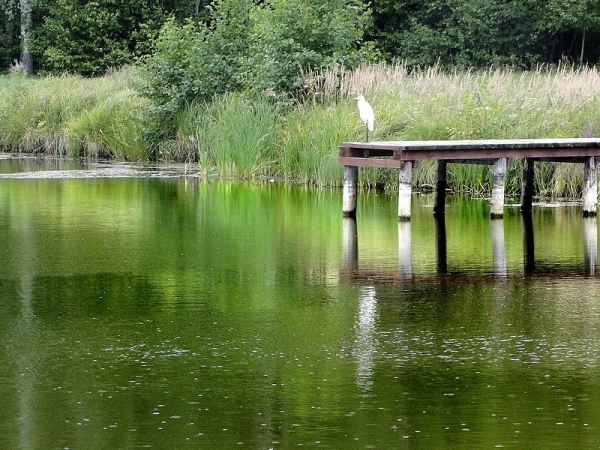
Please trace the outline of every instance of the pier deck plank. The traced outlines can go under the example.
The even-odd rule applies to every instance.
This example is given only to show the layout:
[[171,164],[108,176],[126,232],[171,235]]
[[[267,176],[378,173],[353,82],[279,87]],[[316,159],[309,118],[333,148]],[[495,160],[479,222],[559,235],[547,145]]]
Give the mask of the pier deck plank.
[[600,156],[600,138],[563,138],[559,139],[507,139],[473,140],[412,141],[352,142],[345,142],[339,145],[340,164],[364,167],[399,167],[403,161],[444,160],[450,162],[462,162],[484,160],[490,161],[500,158],[523,158],[542,159],[548,161],[578,161],[591,156]]

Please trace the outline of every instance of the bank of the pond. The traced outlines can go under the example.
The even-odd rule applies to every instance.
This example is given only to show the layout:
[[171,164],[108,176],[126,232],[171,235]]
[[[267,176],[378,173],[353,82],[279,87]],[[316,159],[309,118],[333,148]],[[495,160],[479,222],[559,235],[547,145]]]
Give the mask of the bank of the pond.
[[[126,161],[180,161],[199,166],[202,173],[245,178],[269,177],[312,184],[339,186],[342,179],[342,168],[338,162],[338,144],[343,141],[362,140],[364,131],[353,98],[359,92],[367,97],[377,113],[373,140],[530,138],[598,136],[600,129],[597,116],[600,107],[600,76],[595,68],[563,68],[520,73],[501,69],[479,72],[443,73],[435,69],[411,73],[405,66],[381,65],[362,67],[350,73],[323,73],[306,82],[308,92],[304,100],[291,107],[274,104],[269,98],[252,98],[239,94],[228,94],[208,104],[191,104],[178,113],[175,128],[169,131],[146,118],[153,105],[136,91],[139,81],[135,69],[131,68],[93,79],[69,76],[34,79],[15,77],[0,77],[0,149],[9,152],[111,158]],[[579,166],[538,164],[535,178],[536,189],[541,195],[575,197],[581,192],[582,170]],[[486,166],[457,166],[449,169],[449,187],[459,192],[485,196],[490,190],[490,168]],[[371,169],[361,171],[361,182],[368,186],[392,188],[396,185],[396,171]],[[423,164],[414,171],[415,188],[433,185],[433,164]],[[518,193],[522,163],[515,161],[508,173],[507,194]],[[173,136],[168,139],[153,140],[152,136]]]

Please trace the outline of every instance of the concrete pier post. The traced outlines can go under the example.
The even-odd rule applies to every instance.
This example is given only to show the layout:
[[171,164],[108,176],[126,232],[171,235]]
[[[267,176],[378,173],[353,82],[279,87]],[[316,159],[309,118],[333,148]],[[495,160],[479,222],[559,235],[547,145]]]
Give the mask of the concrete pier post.
[[343,217],[356,217],[358,182],[358,167],[354,166],[344,166],[343,191]]
[[582,200],[583,202],[583,216],[585,217],[596,216],[598,190],[597,183],[597,170],[595,156],[587,157],[584,162],[584,175]]
[[439,216],[445,214],[445,202],[447,182],[447,161],[437,160],[435,162],[435,178],[434,201],[433,212],[434,216]]
[[406,161],[401,164],[399,171],[399,182],[398,205],[398,221],[409,221],[411,216],[411,206],[412,184],[412,162]]
[[505,158],[499,158],[494,162],[493,169],[493,180],[491,206],[491,219],[499,219],[503,218],[504,197],[505,177],[506,179],[507,159]]
[[532,211],[532,205],[534,185],[534,160],[530,158],[524,158],[523,163],[522,185],[521,200],[521,213],[528,213]]

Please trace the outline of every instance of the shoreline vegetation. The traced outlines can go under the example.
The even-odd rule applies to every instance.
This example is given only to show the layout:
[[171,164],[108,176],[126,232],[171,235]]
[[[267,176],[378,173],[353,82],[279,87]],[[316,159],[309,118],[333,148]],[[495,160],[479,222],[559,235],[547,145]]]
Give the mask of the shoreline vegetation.
[[[294,102],[281,105],[267,95],[225,94],[208,103],[188,104],[176,114],[174,129],[165,130],[151,119],[152,104],[139,93],[139,69],[130,67],[91,79],[68,75],[58,77],[36,78],[17,76],[0,76],[0,152],[46,154],[69,157],[106,158],[128,161],[179,161],[199,165],[203,176],[235,177],[245,179],[273,178],[324,187],[341,185],[344,170],[337,160],[339,142],[364,140],[364,127],[358,116],[354,97],[363,94],[374,108],[376,118],[373,140],[402,140],[591,137],[600,136],[600,75],[596,68],[563,66],[523,72],[498,67],[485,71],[458,71],[447,73],[435,67],[414,72],[401,64],[362,65],[351,71],[337,70],[304,74],[302,96]],[[576,198],[582,193],[583,169],[579,164],[540,164],[536,165],[535,190],[538,196]],[[450,164],[447,184],[455,193],[484,196],[491,192],[491,169],[487,166]],[[361,169],[361,186],[393,190],[397,188],[397,171],[389,169]],[[426,189],[434,184],[434,164],[422,163],[413,172],[414,189]],[[519,195],[522,162],[515,159],[507,171],[507,196]],[[152,139],[159,135],[169,138]]]

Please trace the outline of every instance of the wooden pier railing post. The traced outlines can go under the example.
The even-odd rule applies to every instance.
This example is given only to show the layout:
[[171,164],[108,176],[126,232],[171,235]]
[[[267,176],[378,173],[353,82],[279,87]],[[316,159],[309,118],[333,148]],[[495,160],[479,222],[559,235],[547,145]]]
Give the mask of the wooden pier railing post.
[[344,166],[343,191],[343,217],[356,217],[357,201],[358,179],[358,166],[349,166]]
[[434,200],[433,212],[434,216],[439,216],[445,214],[445,202],[447,182],[447,162],[442,160],[435,160],[435,177]]
[[406,161],[401,163],[399,170],[399,183],[398,206],[398,221],[409,221],[411,216],[411,206],[412,184],[412,162]]
[[597,183],[597,174],[596,159],[593,155],[585,159],[584,164],[584,175],[582,199],[583,203],[583,217],[596,216],[598,190]]
[[504,196],[505,179],[506,175],[507,162],[507,158],[499,158],[494,162],[493,169],[493,180],[491,206],[491,219],[499,219],[503,218]]

